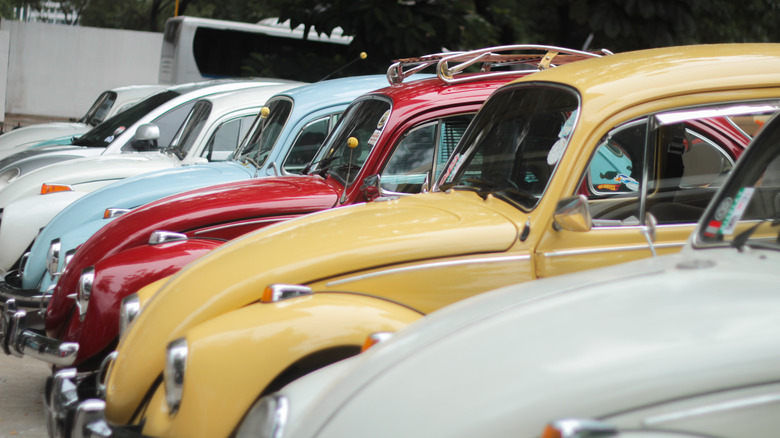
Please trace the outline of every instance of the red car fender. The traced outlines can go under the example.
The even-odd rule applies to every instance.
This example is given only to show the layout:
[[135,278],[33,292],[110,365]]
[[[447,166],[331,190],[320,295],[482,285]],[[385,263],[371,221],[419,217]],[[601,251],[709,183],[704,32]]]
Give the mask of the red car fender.
[[191,239],[191,240],[135,247],[103,259],[95,265],[95,277],[89,305],[83,321],[78,316],[78,311],[74,308],[72,315],[61,337],[62,341],[79,343],[79,350],[74,364],[79,365],[97,353],[109,347],[118,338],[119,324],[119,310],[122,299],[149,283],[173,274],[189,263],[225,243],[219,240]]

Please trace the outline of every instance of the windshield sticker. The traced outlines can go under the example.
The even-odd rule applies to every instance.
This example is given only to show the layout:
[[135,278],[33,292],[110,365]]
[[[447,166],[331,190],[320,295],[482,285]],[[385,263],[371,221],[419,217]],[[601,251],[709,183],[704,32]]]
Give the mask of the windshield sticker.
[[115,136],[113,135],[106,137],[104,140],[105,143],[110,143],[114,140]]
[[377,129],[378,130],[375,130],[368,141],[368,144],[372,146],[375,145],[378,140],[380,135],[381,135],[381,130]]
[[623,184],[628,190],[633,191],[638,191],[639,187],[639,183],[633,178],[627,175],[623,174],[619,174],[615,177],[615,181],[619,184]]
[[620,186],[619,184],[599,184],[596,186],[597,190],[604,190],[616,192],[619,190]]
[[384,126],[385,125],[390,114],[390,110],[387,110],[380,118],[377,124],[377,130],[381,130]]
[[734,232],[736,225],[743,216],[748,204],[754,193],[755,189],[752,187],[742,187],[739,191],[719,229],[719,234],[726,235],[730,235]]
[[562,127],[558,135],[559,139],[554,144],[548,153],[547,160],[548,165],[556,165],[562,156],[570,134],[573,129],[574,124],[578,111],[574,110],[570,115]]

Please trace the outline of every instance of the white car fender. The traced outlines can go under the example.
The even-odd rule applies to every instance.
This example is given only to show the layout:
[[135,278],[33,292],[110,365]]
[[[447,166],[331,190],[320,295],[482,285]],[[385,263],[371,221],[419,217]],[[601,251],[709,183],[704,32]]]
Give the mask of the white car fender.
[[176,166],[180,163],[179,159],[157,152],[144,153],[105,155],[75,159],[43,167],[20,177],[0,191],[0,208],[5,208],[10,202],[21,198],[40,194],[42,184],[49,183],[66,184],[77,190],[77,185],[82,185],[83,191],[91,191],[117,180],[144,173]]
[[57,196],[39,195],[22,198],[9,203],[3,210],[2,221],[0,228],[0,272],[6,273],[22,255],[32,241],[43,227],[57,214],[68,205],[87,193],[72,191],[58,193]]

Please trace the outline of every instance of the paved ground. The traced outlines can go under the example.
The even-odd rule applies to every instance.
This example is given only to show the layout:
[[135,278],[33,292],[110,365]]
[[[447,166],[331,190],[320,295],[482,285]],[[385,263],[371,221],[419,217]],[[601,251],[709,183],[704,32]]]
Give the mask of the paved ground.
[[43,398],[43,392],[46,377],[50,374],[50,366],[40,361],[29,358],[20,359],[12,356],[7,356],[0,351],[0,437],[16,437],[39,438],[47,437],[47,433],[44,419]]

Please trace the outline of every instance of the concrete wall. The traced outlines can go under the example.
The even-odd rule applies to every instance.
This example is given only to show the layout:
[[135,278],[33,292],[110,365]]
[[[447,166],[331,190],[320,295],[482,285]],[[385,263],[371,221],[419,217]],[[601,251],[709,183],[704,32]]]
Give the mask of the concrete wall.
[[[0,90],[0,98],[5,97],[5,112],[9,113],[51,117],[80,118],[102,91],[119,86],[157,83],[162,41],[162,33],[130,31],[2,20],[0,24],[0,89],[5,83],[5,90]],[[2,76],[2,69],[7,64],[7,76]],[[5,53],[7,63],[2,61]],[[7,32],[8,36],[5,40],[3,35]]]

